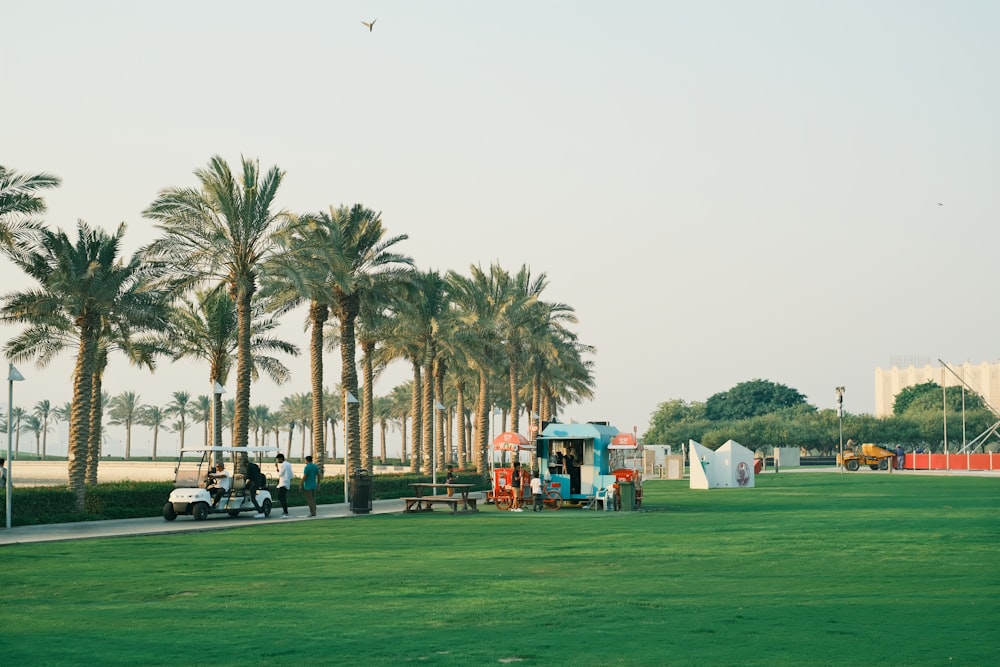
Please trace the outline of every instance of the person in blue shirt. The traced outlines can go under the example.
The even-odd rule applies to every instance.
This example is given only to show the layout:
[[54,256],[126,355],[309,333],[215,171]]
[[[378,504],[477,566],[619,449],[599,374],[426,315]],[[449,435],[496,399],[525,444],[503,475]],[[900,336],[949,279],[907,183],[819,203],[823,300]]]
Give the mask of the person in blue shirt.
[[302,489],[310,512],[308,516],[313,517],[317,516],[317,509],[315,495],[319,485],[319,468],[313,462],[313,456],[305,456],[306,465],[303,471],[302,485]]

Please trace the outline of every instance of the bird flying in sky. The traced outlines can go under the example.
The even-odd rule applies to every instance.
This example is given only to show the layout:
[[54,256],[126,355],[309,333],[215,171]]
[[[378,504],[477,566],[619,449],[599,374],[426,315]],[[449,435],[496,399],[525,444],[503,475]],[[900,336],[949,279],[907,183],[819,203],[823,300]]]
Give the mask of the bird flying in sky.
[[375,19],[370,22],[361,21],[361,22],[364,26],[368,27],[370,32],[373,30],[373,27],[377,19]]

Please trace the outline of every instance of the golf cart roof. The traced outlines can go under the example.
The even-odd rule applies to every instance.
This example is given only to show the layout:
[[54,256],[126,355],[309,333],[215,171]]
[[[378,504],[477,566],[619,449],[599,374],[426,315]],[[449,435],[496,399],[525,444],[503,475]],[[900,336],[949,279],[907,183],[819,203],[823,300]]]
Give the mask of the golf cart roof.
[[259,452],[278,451],[277,447],[251,446],[244,447],[230,446],[204,446],[202,447],[188,447],[181,450],[181,453],[188,452],[227,452],[248,453]]

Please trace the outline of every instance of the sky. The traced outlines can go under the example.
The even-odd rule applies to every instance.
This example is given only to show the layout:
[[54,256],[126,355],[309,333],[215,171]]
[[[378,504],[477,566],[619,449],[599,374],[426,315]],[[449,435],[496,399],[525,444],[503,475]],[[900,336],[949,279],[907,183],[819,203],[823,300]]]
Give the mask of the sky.
[[[1000,2],[983,1],[849,0],[560,1],[172,2],[39,0],[6,5],[0,29],[4,100],[0,107],[0,164],[20,172],[53,172],[64,184],[47,195],[46,224],[72,231],[78,219],[112,230],[124,221],[129,254],[158,235],[142,212],[164,187],[195,187],[194,172],[217,154],[236,166],[243,155],[286,172],[277,204],[296,213],[359,203],[380,212],[388,233],[409,235],[399,246],[422,270],[457,271],[498,263],[513,273],[524,265],[549,281],[542,298],[574,307],[580,341],[594,347],[594,400],[562,410],[564,421],[602,420],[642,435],[658,405],[669,400],[702,401],[741,382],[761,378],[796,388],[816,407],[833,408],[836,386],[844,386],[847,412],[874,413],[874,370],[900,358],[952,363],[998,361],[997,251],[1000,246],[1000,96],[995,70],[1000,58]],[[104,378],[107,392],[137,391],[144,403],[166,405],[173,391],[208,394],[208,370],[192,362],[162,363],[152,376],[116,358]],[[70,355],[43,369],[21,361],[14,405],[70,401]],[[264,380],[253,387],[251,403],[277,406],[285,395],[309,391],[306,354],[287,361],[294,379],[281,387]],[[0,259],[0,295],[29,286],[9,261]],[[280,332],[305,350],[304,313],[286,315]],[[374,387],[377,395],[410,378],[407,367],[389,367]],[[339,383],[339,355],[327,355],[328,386]],[[132,450],[141,455],[152,437],[136,432]],[[65,426],[50,436],[50,448],[65,444]],[[17,332],[0,324],[0,345]]]

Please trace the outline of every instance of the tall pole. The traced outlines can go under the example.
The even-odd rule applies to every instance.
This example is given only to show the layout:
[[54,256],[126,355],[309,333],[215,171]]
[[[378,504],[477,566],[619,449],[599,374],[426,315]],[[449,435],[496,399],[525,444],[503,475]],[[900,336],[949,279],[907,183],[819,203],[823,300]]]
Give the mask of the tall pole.
[[844,473],[843,454],[843,396],[845,389],[842,385],[835,388],[837,404],[837,409],[839,428],[839,452],[840,472]]
[[[222,446],[220,413],[221,397],[225,391],[222,385],[216,380],[213,385],[212,420],[212,431],[213,429],[212,442],[213,446],[218,447]],[[223,453],[220,451],[215,451],[213,458],[213,463],[217,464],[223,462]],[[233,465],[238,465],[234,460]]]
[[12,364],[9,364],[8,381],[9,385],[8,406],[8,435],[5,482],[6,528],[10,530],[12,523],[12,466],[13,410],[13,385],[14,381],[22,381],[25,379]]

